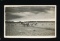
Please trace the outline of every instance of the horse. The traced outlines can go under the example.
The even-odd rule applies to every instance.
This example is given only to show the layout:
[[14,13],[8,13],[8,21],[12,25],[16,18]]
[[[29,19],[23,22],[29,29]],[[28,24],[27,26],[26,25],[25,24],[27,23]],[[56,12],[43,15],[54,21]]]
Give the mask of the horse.
[[25,26],[29,26],[29,23],[25,22],[21,22],[21,23],[25,28]]
[[36,26],[37,24],[38,23],[33,23],[25,22],[21,22],[21,23],[24,27],[28,26],[26,27],[30,26],[33,27],[31,26]]

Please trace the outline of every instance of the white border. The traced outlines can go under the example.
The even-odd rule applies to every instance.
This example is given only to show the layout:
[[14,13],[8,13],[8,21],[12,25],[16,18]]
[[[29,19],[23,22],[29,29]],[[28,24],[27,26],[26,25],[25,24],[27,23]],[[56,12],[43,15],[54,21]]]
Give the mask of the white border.
[[[57,30],[56,23],[57,25],[56,20],[57,16],[56,18],[57,14],[57,11],[56,13],[57,7],[56,5],[4,5],[4,38],[56,38],[57,36]],[[6,26],[5,21],[5,7],[21,7],[22,6],[55,6],[55,36],[6,36],[5,33],[6,29],[5,24]]]

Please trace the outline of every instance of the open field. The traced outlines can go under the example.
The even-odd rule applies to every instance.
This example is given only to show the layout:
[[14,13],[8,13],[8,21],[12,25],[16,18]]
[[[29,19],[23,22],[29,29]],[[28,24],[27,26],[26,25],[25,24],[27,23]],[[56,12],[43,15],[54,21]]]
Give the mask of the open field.
[[[55,25],[54,22],[50,22],[54,24],[54,25],[49,25],[51,26],[44,24],[43,26],[40,24],[36,26],[24,26],[21,24],[16,22],[16,23],[11,22],[13,23],[6,22],[6,36],[54,36],[55,34]],[[45,26],[44,27],[44,25],[45,25]]]

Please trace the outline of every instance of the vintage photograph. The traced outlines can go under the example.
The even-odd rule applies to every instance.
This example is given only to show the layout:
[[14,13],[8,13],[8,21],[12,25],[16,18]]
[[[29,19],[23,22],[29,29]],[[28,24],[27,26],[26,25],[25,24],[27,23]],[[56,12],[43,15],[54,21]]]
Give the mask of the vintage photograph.
[[57,29],[56,24],[56,5],[4,5],[4,38],[56,38],[56,27]]

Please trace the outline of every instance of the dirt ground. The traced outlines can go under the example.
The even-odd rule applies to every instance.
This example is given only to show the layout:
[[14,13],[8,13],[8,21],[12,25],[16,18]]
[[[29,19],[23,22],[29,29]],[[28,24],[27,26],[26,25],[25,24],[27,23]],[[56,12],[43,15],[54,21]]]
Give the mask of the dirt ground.
[[54,36],[55,34],[55,29],[50,28],[48,27],[49,28],[45,27],[46,28],[38,27],[34,27],[30,26],[26,27],[28,26],[25,27],[22,25],[18,23],[6,23],[6,36]]

